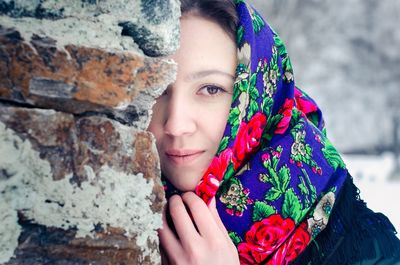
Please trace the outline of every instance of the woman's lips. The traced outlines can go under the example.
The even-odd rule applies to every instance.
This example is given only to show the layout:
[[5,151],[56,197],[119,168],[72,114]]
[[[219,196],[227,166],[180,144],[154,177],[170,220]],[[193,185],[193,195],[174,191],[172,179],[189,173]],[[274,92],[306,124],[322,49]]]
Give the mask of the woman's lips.
[[172,149],[165,152],[165,153],[168,159],[172,162],[177,165],[186,165],[192,162],[202,155],[205,152],[202,150],[188,150],[176,149]]

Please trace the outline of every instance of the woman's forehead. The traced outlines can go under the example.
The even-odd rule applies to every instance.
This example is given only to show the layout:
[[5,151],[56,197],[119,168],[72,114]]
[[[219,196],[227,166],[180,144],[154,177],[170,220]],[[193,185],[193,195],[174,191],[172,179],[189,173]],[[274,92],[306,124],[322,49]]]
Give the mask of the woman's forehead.
[[234,77],[231,73],[217,69],[207,69],[205,70],[201,70],[194,72],[190,73],[184,77],[185,81],[190,81],[199,79],[211,76],[216,76],[214,75],[225,77],[230,79],[234,79]]

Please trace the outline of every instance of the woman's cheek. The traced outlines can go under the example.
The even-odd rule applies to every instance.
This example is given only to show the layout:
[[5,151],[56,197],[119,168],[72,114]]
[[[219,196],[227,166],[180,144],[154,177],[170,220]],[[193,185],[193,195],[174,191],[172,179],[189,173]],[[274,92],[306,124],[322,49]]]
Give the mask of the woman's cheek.
[[216,152],[220,141],[223,135],[227,122],[229,113],[230,105],[230,98],[222,97],[224,98],[219,99],[219,102],[207,111],[203,111],[204,115],[203,118],[203,122],[205,128],[210,136],[211,140],[215,143],[215,152]]

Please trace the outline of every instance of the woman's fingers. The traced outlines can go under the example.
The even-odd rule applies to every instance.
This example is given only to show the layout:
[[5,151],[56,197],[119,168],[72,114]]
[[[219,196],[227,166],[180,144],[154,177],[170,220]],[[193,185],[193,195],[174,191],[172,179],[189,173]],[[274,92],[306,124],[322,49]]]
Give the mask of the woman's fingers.
[[169,201],[169,209],[176,233],[167,225],[167,219],[165,213],[163,216],[164,228],[159,231],[161,246],[165,251],[166,256],[163,256],[163,262],[169,262],[172,264],[202,264],[206,265],[211,264],[239,264],[237,250],[229,238],[216,210],[214,201],[209,208],[198,196],[191,192],[183,194],[182,198],[178,196],[171,197]]
[[208,238],[220,238],[220,234],[230,239],[226,230],[220,218],[215,205],[215,198],[211,203],[213,204],[207,207],[204,201],[192,192],[186,192],[182,197],[183,201],[187,204],[192,214],[195,223],[201,235],[202,236]]
[[194,193],[192,192],[187,192],[182,195],[182,200],[188,207],[199,232],[201,236],[208,237],[215,236],[216,230],[215,231],[216,226],[212,216],[205,202]]
[[171,216],[173,222],[178,236],[183,246],[187,246],[189,244],[193,243],[193,241],[199,237],[199,235],[193,223],[189,214],[181,197],[177,195],[175,195],[170,198],[168,203],[169,205],[169,209]]
[[218,226],[221,231],[228,236],[228,237],[230,241],[230,238],[226,229],[220,217],[216,207],[216,199],[214,196],[210,203],[208,207],[210,211],[212,216],[213,216],[214,220]]
[[160,242],[162,246],[162,247],[166,252],[168,257],[172,254],[176,254],[177,252],[181,252],[182,247],[174,232],[168,225],[166,217],[166,209],[164,209],[164,212],[162,216],[163,224],[163,228],[158,231]]

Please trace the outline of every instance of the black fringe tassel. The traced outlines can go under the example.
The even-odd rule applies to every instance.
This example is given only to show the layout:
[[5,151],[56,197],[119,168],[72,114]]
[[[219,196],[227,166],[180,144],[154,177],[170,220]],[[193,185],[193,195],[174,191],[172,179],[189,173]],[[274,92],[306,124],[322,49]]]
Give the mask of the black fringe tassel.
[[400,264],[400,240],[396,236],[396,230],[387,217],[381,213],[375,213],[367,207],[365,202],[359,198],[359,191],[353,182],[352,178],[349,174],[338,197],[326,228],[320,233],[300,255],[297,259],[293,261],[290,265],[339,265],[370,264],[364,262],[370,260],[372,264]]

